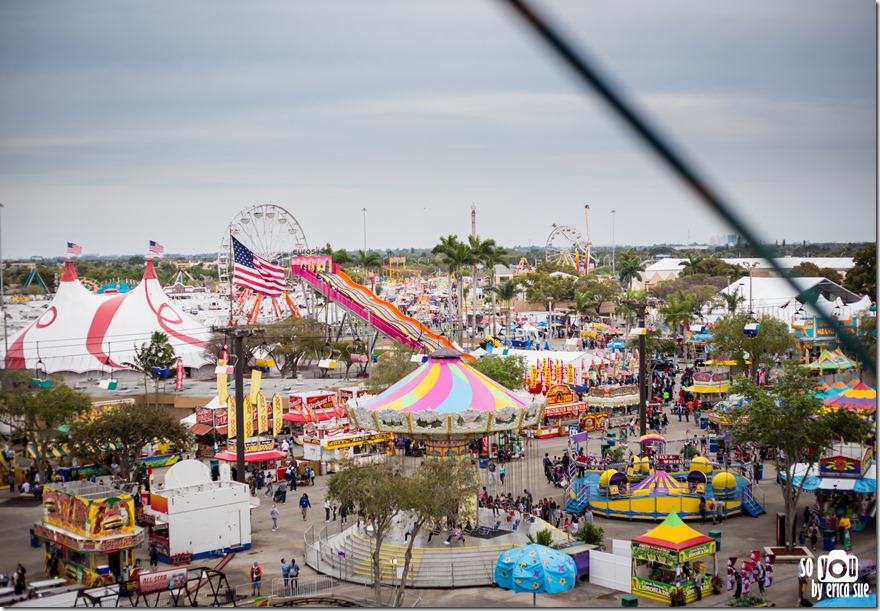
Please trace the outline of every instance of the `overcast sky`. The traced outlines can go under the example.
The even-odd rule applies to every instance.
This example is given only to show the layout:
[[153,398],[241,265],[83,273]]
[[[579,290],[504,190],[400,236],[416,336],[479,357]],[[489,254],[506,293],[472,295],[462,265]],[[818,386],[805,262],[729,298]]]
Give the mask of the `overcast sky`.
[[[433,247],[441,235],[469,235],[471,203],[477,206],[477,233],[507,246],[546,243],[553,222],[586,231],[583,205],[590,204],[590,237],[595,245],[701,241],[729,232],[553,55],[503,2],[458,0],[315,2],[207,1],[97,2],[0,2],[0,192],[3,257],[62,256],[68,240],[82,245],[87,254],[145,254],[151,238],[173,253],[216,252],[228,224],[246,207],[269,203],[284,207],[299,221],[309,244],[356,250],[364,244],[364,213],[368,248]],[[537,6],[650,118],[769,241],[876,241],[876,6],[872,0],[748,0],[728,3],[699,0],[589,0],[541,2]]]

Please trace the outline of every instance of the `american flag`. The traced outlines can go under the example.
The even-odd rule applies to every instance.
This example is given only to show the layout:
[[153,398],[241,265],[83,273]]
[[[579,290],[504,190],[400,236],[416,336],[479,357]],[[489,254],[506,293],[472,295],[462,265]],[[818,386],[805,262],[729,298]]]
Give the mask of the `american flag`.
[[67,254],[74,255],[81,255],[83,251],[82,247],[74,243],[67,242]]
[[164,246],[157,242],[150,240],[149,245],[149,252],[152,254],[156,254],[160,255],[164,254]]
[[251,289],[263,295],[271,297],[279,297],[286,289],[283,267],[270,262],[255,254],[235,238],[232,237],[234,264],[233,284]]

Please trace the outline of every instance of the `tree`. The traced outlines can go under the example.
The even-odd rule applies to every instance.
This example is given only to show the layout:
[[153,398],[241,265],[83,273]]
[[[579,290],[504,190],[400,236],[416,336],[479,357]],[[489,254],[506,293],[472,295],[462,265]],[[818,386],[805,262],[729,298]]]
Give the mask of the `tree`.
[[493,356],[488,356],[481,358],[470,364],[473,368],[505,387],[511,390],[523,389],[523,377],[526,364],[525,356],[507,356],[503,357]]
[[676,344],[676,351],[677,351],[679,332],[682,326],[686,326],[691,321],[695,318],[695,309],[694,300],[695,298],[693,294],[686,295],[680,291],[676,294],[669,297],[666,304],[659,308],[658,312],[663,322],[669,325],[672,331],[673,340]]
[[733,391],[744,396],[743,406],[734,410],[731,414],[733,435],[738,442],[756,442],[781,451],[777,471],[786,476],[782,486],[785,511],[790,528],[786,529],[785,540],[786,549],[791,550],[794,543],[794,526],[797,521],[797,508],[805,477],[796,484],[794,468],[797,463],[805,463],[811,467],[839,440],[850,442],[862,441],[871,429],[853,413],[846,410],[831,410],[825,414],[823,402],[815,396],[815,378],[804,367],[794,364],[787,364],[775,385],[768,388],[757,387],[748,380],[741,379],[734,382]]
[[357,254],[354,261],[361,267],[365,274],[371,269],[381,267],[382,259],[380,255],[374,252],[366,252],[363,250],[358,250]]
[[271,351],[277,367],[280,362],[279,370],[282,376],[289,373],[291,377],[296,377],[298,368],[302,360],[307,357],[313,357],[318,358],[325,346],[325,329],[323,323],[313,318],[289,317],[288,318],[269,324],[266,329],[265,339],[271,345]]
[[745,298],[739,291],[731,293],[719,293],[718,297],[721,302],[727,309],[727,313],[734,313],[738,310],[739,306],[745,302]]
[[[646,380],[653,380],[654,362],[653,356],[669,354],[675,351],[677,345],[675,341],[669,338],[664,337],[662,333],[658,328],[653,330],[647,330],[645,335],[646,373]],[[629,346],[634,350],[638,350],[638,337],[629,339]],[[647,384],[647,400],[650,401],[653,396],[653,385]]]
[[331,251],[331,258],[334,263],[339,265],[348,264],[354,262],[352,258],[345,249],[338,249],[340,250]]
[[501,300],[504,305],[505,315],[505,333],[510,333],[510,313],[512,301],[516,298],[519,284],[518,279],[512,279],[503,281],[499,286],[492,287],[490,290]]
[[[455,276],[457,288],[456,316],[458,323],[458,344],[463,346],[463,336],[464,326],[462,321],[463,295],[463,285],[461,274],[464,266],[472,265],[474,261],[474,254],[468,244],[460,242],[456,235],[451,235],[440,238],[440,243],[432,249],[432,253],[440,255],[442,264],[451,276]],[[447,306],[447,311],[451,311],[451,307]]]
[[348,461],[344,461],[333,477],[329,479],[327,487],[328,496],[336,501],[341,506],[355,507],[365,515],[367,524],[372,526],[375,540],[372,557],[373,579],[376,596],[376,607],[381,606],[381,573],[382,569],[381,552],[383,542],[401,508],[403,501],[403,491],[406,487],[402,464],[395,462],[387,462],[364,465],[356,465]]
[[637,252],[632,247],[619,255],[617,262],[617,274],[622,287],[628,292],[631,287],[632,281],[640,278],[645,269]]
[[118,461],[121,476],[128,482],[139,465],[141,450],[147,445],[159,440],[181,450],[186,449],[192,441],[192,436],[188,430],[175,416],[164,410],[144,403],[136,403],[105,407],[90,418],[78,420],[70,428],[71,441],[81,456],[99,455],[105,452],[105,443],[111,440],[118,450],[109,454]]
[[574,540],[582,541],[587,544],[595,545],[604,550],[605,549],[604,540],[605,536],[604,529],[595,525],[595,524],[583,521],[579,529],[573,536]]
[[408,537],[408,545],[405,553],[403,570],[400,581],[400,590],[395,606],[398,606],[404,592],[411,564],[413,547],[417,535],[425,524],[442,523],[446,517],[456,517],[458,523],[463,523],[467,518],[462,515],[468,506],[475,506],[479,489],[479,478],[472,462],[461,462],[453,460],[431,460],[421,463],[413,475],[402,482],[398,489],[402,495],[401,507],[412,512],[413,520],[411,527],[412,536]]
[[365,387],[370,394],[378,394],[397,382],[419,367],[419,363],[412,362],[411,358],[416,352],[397,342],[394,348],[381,354],[373,367],[372,373],[365,383]]
[[156,406],[158,406],[158,393],[160,381],[168,377],[160,375],[159,370],[169,370],[177,363],[177,358],[171,345],[167,334],[157,331],[152,333],[149,343],[145,343],[135,350],[134,361],[122,363],[127,367],[141,373],[144,377],[145,396],[147,392],[147,378],[153,379],[155,386],[155,396]]
[[551,530],[547,528],[544,528],[533,534],[531,533],[527,533],[527,540],[531,543],[541,545],[555,549],[561,549],[562,545],[553,541],[553,534]]
[[495,265],[507,265],[509,261],[506,248],[495,246],[485,251],[481,258],[483,265],[489,270],[491,270],[489,291],[492,295],[493,301],[492,311],[493,315],[492,319],[493,323],[492,334],[495,335],[495,312],[496,314],[495,301],[496,294],[494,291],[496,284]]
[[[710,341],[716,354],[729,356],[736,362],[738,367],[748,372],[752,380],[758,366],[772,367],[774,363],[773,355],[782,353],[794,347],[795,341],[786,323],[763,314],[758,322],[760,326],[757,336],[746,336],[743,331],[745,325],[753,320],[748,313],[743,312],[726,315],[715,322],[712,333],[714,338]],[[751,357],[751,369],[746,361]]]
[[468,236],[468,247],[471,253],[472,276],[473,300],[473,317],[472,326],[473,332],[472,337],[476,342],[477,316],[477,309],[476,305],[477,299],[478,275],[478,265],[483,264],[488,268],[488,260],[494,261],[498,254],[496,251],[498,247],[493,239],[482,240],[479,236],[473,235]]
[[48,456],[50,446],[56,445],[60,435],[59,428],[69,425],[91,409],[91,400],[87,394],[70,388],[63,383],[59,376],[50,377],[51,385],[46,388],[33,386],[31,376],[27,371],[17,370],[8,370],[4,372],[0,389],[0,421],[13,431],[20,432],[33,442],[41,482],[46,482],[44,457]]
[[793,267],[790,273],[792,277],[820,277],[820,272],[819,267],[814,263],[807,261],[805,261]]
[[854,258],[854,267],[848,271],[843,283],[844,288],[861,295],[868,295],[874,304],[877,300],[877,269],[876,265],[877,253],[876,244],[871,244],[857,253]]
[[685,276],[696,274],[698,265],[703,259],[699,256],[689,252],[686,256],[687,258],[682,264],[680,275]]
[[526,289],[526,300],[531,303],[549,304],[551,301],[555,303],[572,299],[576,279],[574,277],[556,276],[544,271],[535,270],[521,275],[519,281]]

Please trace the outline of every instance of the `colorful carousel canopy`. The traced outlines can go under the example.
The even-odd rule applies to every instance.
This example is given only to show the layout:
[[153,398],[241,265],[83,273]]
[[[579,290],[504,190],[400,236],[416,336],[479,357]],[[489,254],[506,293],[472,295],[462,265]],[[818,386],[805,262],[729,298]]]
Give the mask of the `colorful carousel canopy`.
[[834,396],[824,400],[824,404],[830,407],[851,409],[854,410],[876,410],[876,390],[861,382]]
[[684,523],[675,511],[672,511],[662,523],[652,530],[641,536],[632,539],[632,543],[644,544],[666,549],[679,551],[714,542],[713,538],[702,534]]
[[855,364],[839,350],[830,351],[832,350],[823,349],[817,359],[806,366],[810,371],[838,371],[855,368]]
[[416,438],[439,439],[463,439],[483,437],[493,432],[512,430],[537,425],[542,417],[543,403],[530,403],[462,361],[460,352],[443,347],[431,354],[426,363],[377,396],[361,400],[353,399],[348,402],[348,415],[355,427],[393,433]]
[[669,475],[666,471],[658,470],[653,473],[640,482],[632,486],[631,491],[634,496],[645,495],[659,496],[674,495],[687,491],[687,487]]

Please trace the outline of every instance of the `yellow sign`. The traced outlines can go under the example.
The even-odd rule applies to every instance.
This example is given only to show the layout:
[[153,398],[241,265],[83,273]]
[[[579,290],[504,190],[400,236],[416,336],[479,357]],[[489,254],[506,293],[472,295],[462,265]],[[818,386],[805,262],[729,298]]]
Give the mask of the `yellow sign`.
[[230,440],[236,438],[237,432],[237,425],[236,412],[235,397],[229,396],[227,400],[228,412],[227,435]]
[[252,403],[256,403],[256,398],[260,390],[262,373],[260,370],[254,369],[251,375],[251,379],[250,398]]
[[394,436],[392,433],[376,433],[378,434],[361,435],[335,440],[328,440],[325,444],[325,448],[330,449],[348,447],[360,445],[368,443],[379,443],[393,440]]
[[281,431],[283,420],[283,402],[281,398],[277,393],[272,398],[272,412],[273,436],[278,436]]
[[558,405],[572,403],[575,401],[574,394],[570,387],[564,384],[557,384],[549,388],[546,394],[548,406],[553,405]]
[[[227,404],[228,390],[228,377],[226,373],[217,373],[217,392],[220,405],[223,406]],[[226,366],[226,359],[218,359],[218,367],[222,366]]]
[[249,396],[245,396],[244,401],[243,415],[244,421],[242,424],[245,438],[251,438],[254,434],[254,419],[253,415],[254,407]]

